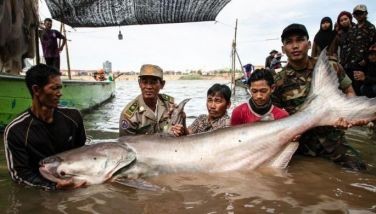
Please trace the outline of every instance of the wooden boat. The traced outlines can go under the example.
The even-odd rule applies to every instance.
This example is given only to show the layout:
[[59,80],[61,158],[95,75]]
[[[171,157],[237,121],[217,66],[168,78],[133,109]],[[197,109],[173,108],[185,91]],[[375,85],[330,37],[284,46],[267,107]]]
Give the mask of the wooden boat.
[[247,84],[243,83],[242,79],[240,78],[238,79],[236,79],[235,82],[235,86],[240,87],[246,89],[248,89],[249,88]]
[[[73,107],[83,111],[90,110],[114,97],[115,95],[115,81],[91,81],[69,80],[63,80],[63,87],[62,91],[63,95],[60,101],[60,105],[66,107]],[[0,72],[0,130],[3,130],[10,121],[29,107],[31,103],[31,96],[25,84],[24,76],[17,75],[1,74]]]

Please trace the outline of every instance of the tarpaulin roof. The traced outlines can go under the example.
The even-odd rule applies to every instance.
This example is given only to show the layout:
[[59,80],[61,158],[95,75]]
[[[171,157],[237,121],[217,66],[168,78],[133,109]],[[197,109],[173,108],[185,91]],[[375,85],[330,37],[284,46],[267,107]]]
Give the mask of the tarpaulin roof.
[[53,18],[73,27],[102,27],[109,26],[130,25],[151,24],[174,23],[190,22],[209,21],[214,21],[217,15],[230,0],[45,0]]

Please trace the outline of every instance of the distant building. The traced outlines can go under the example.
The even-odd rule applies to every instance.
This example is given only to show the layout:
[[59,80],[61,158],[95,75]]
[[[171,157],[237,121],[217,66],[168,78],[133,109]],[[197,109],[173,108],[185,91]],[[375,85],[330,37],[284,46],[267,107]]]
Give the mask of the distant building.
[[103,68],[106,73],[108,73],[112,72],[112,63],[110,61],[106,60],[107,61],[103,62]]

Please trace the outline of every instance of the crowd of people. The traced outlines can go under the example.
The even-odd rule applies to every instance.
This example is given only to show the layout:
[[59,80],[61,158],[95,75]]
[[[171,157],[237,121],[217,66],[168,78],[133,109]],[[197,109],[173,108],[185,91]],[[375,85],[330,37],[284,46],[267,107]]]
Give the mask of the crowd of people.
[[[287,57],[287,64],[278,72],[273,72],[273,61],[282,54],[273,49],[266,61],[265,69],[253,69],[252,64],[247,67],[249,71],[246,83],[248,85],[251,97],[235,108],[230,117],[227,111],[231,105],[231,90],[227,85],[215,84],[208,89],[206,103],[208,113],[200,116],[188,127],[178,124],[168,125],[172,109],[176,106],[174,97],[159,93],[165,85],[162,68],[156,65],[146,64],[141,67],[138,82],[141,94],[124,107],[120,115],[119,124],[119,136],[139,135],[143,134],[168,133],[178,137],[212,131],[230,126],[282,119],[298,112],[309,95],[312,76],[318,55],[326,48],[328,49],[329,61],[338,77],[339,87],[347,96],[365,95],[371,97],[375,97],[376,49],[376,31],[374,26],[367,21],[367,9],[365,5],[357,5],[352,12],[359,23],[353,24],[351,13],[344,11],[338,15],[335,31],[330,17],[324,17],[320,23],[320,29],[314,39],[312,54],[308,53],[311,48],[308,31],[304,25],[293,23],[284,28],[281,35],[282,51]],[[10,174],[14,181],[28,185],[51,189],[76,188],[80,186],[72,186],[72,182],[54,183],[42,177],[38,170],[38,162],[48,156],[85,145],[86,135],[81,115],[77,110],[58,107],[62,85],[58,68],[51,63],[52,67],[40,64],[29,69],[26,74],[26,83],[32,98],[31,107],[8,125],[4,133],[5,152]],[[290,140],[299,142],[298,153],[309,156],[323,157],[345,167],[356,170],[366,169],[366,164],[346,141],[343,130],[352,126],[364,125],[371,121],[348,121],[339,117],[334,127],[328,126],[314,128]]]
[[[332,19],[329,17],[323,17],[320,22],[320,27],[313,40],[310,57],[317,58],[320,54],[326,47],[328,57],[338,62],[352,82],[352,86],[357,96],[376,97],[376,80],[375,60],[376,50],[376,30],[374,25],[367,20],[368,11],[366,5],[361,4],[354,7],[352,14],[351,12],[345,11],[340,12],[334,25]],[[278,51],[272,50],[266,59],[265,68],[273,71],[277,68],[272,66],[272,61],[278,57]],[[357,19],[355,24],[353,18]]]

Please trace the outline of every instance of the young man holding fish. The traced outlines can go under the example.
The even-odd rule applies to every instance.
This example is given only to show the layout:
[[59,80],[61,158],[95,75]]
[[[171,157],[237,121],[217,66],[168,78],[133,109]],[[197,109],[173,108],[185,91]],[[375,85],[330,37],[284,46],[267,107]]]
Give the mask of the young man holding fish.
[[[198,116],[189,127],[187,127],[182,135],[187,135],[196,134],[200,133],[213,131],[222,128],[230,126],[230,118],[227,113],[227,111],[231,105],[231,89],[227,85],[221,84],[216,83],[209,88],[207,92],[207,98],[206,103],[208,114],[203,114]],[[178,131],[184,127],[178,123],[177,125],[173,127],[173,130],[178,129]]]
[[[308,51],[311,47],[311,43],[309,39],[308,33],[304,25],[298,24],[291,24],[284,29],[281,38],[283,43],[282,48],[283,53],[287,55],[288,59],[288,64],[275,77],[276,87],[272,97],[274,105],[284,108],[291,115],[296,113],[302,106],[310,91],[313,70],[316,63],[316,60],[308,56]],[[359,170],[365,169],[367,167],[355,151],[355,150],[348,145],[345,138],[344,131],[338,128],[329,126],[325,126],[312,129],[304,133],[299,139],[300,145],[298,151],[304,155],[324,157],[333,161],[336,163],[348,168]],[[351,85],[351,81],[342,68],[336,61],[330,60],[330,63],[337,73],[340,89],[348,96],[354,96],[355,94]],[[337,127],[344,128],[348,128],[355,125],[362,125],[367,123],[367,121],[349,121],[339,118],[336,123]]]
[[240,105],[235,108],[232,113],[231,120],[231,125],[237,125],[256,122],[262,121],[277,120],[288,116],[289,114],[284,110],[277,107],[272,104],[271,97],[273,91],[275,86],[273,77],[272,73],[268,70],[262,69],[257,69],[252,73],[248,82],[249,87],[251,95],[251,97],[247,102]]
[[73,180],[60,180],[56,182],[49,181],[42,176],[39,171],[39,165],[41,160],[52,155],[83,146],[86,140],[86,135],[82,117],[79,111],[75,109],[57,107],[61,96],[62,83],[60,77],[61,73],[55,68],[42,64],[31,67],[27,72],[25,78],[27,87],[32,97],[32,102],[31,107],[11,122],[6,128],[4,132],[4,137],[5,151],[8,168],[11,177],[15,182],[50,190],[70,188],[76,188],[85,184],[73,184]]

